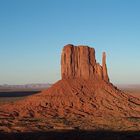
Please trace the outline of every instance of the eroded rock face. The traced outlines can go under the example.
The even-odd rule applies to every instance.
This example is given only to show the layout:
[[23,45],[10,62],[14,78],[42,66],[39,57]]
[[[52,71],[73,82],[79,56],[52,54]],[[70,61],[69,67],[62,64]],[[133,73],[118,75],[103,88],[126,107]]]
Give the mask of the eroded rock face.
[[103,74],[103,79],[108,82],[109,82],[109,79],[107,71],[106,60],[106,54],[107,53],[103,52],[102,56],[102,60]]
[[94,48],[91,48],[87,46],[76,46],[69,44],[70,45],[66,45],[63,49],[61,59],[61,71],[62,79],[75,78],[90,79],[99,78],[97,79],[102,79],[108,82],[109,82],[109,80],[107,72],[106,61],[106,56],[104,52],[103,55],[103,61],[102,66],[98,63],[96,63],[95,52]]

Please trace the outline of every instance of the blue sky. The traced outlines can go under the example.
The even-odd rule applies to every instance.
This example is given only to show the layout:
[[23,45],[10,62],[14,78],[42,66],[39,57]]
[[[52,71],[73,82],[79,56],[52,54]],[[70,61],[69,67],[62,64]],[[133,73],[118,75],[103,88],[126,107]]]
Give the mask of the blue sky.
[[113,83],[122,84],[140,84],[140,10],[140,0],[0,0],[0,84],[14,84],[37,83],[41,83],[54,82],[60,79],[60,54],[63,46],[70,43],[76,45],[82,44],[84,45],[88,45],[95,48],[96,52],[97,61],[101,62],[101,55],[102,51],[107,51],[107,62],[110,78]]

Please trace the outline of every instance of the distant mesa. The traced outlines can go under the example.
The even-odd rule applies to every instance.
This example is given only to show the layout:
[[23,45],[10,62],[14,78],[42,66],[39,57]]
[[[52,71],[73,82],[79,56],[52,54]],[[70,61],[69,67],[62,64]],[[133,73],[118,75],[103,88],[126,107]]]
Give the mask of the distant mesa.
[[99,79],[104,80],[107,82],[109,82],[109,79],[107,71],[106,62],[106,56],[105,52],[103,52],[102,61],[102,67],[98,62],[97,64],[95,56],[95,52],[94,48],[91,48],[87,46],[82,46],[66,45],[63,49],[61,59],[61,71],[62,79],[73,78],[81,78],[86,80],[91,79]]

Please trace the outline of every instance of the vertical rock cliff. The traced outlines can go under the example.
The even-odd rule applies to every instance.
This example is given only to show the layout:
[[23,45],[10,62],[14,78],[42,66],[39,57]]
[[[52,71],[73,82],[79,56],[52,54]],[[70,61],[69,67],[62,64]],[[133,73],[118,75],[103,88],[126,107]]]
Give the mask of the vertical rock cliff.
[[104,52],[103,55],[102,66],[98,63],[96,63],[95,52],[94,48],[91,48],[87,46],[76,46],[69,44],[70,45],[66,45],[63,49],[61,59],[61,71],[62,79],[74,78],[91,79],[101,79],[107,81],[105,82],[109,82],[109,80],[107,72],[106,61],[106,56]]

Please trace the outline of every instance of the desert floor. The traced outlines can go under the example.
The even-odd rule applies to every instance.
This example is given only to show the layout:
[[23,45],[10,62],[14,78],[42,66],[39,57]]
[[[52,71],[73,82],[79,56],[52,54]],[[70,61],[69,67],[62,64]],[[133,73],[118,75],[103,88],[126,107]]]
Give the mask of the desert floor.
[[127,93],[132,95],[133,96],[140,98],[140,86],[136,86],[132,85],[134,86],[121,86],[120,89]]
[[[72,130],[68,130],[66,131],[59,131],[37,132],[19,133],[6,133],[0,132],[0,140],[5,140],[5,138],[8,140],[19,140],[17,139],[24,140],[36,139],[41,140],[46,140],[46,138],[49,140],[55,140],[59,139],[63,140],[67,139],[68,140],[74,139],[72,140],[87,140],[89,139],[94,140],[98,139],[111,140],[135,140],[140,139],[140,134],[137,130],[137,132],[122,132],[106,131],[102,130],[104,131],[90,131]],[[16,91],[0,91],[0,105],[10,102],[15,102],[13,101],[21,100],[27,97],[28,96],[39,93],[39,91],[18,91],[14,90]],[[140,88],[138,85],[135,89],[135,86],[130,86],[124,87],[122,86],[118,88],[129,94],[130,94],[136,97],[140,98]]]
[[[17,91],[16,89],[11,91],[7,90],[0,90],[0,104],[8,103],[9,102],[13,102],[17,100],[21,100],[27,97],[27,96],[31,96],[31,95],[39,93],[41,91],[27,90],[21,89],[19,92],[19,90]],[[129,85],[131,86],[127,85],[120,85],[117,87],[126,93],[136,97],[140,98],[140,86],[136,85]]]

